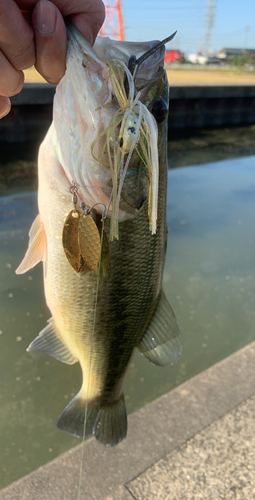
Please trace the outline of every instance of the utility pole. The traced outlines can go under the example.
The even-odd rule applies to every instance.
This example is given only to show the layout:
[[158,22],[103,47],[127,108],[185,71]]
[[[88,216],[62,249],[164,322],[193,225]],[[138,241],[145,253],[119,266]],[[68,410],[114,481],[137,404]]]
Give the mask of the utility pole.
[[204,33],[201,40],[199,52],[205,54],[207,53],[210,48],[212,33],[212,31],[214,26],[215,12],[216,5],[214,1],[215,0],[208,0],[207,8],[206,12],[205,21],[204,25],[205,27]]
[[105,4],[106,12],[106,16],[105,21],[99,33],[100,36],[108,36],[116,40],[124,40],[124,35],[123,18],[122,13],[121,0],[107,0],[107,3]]

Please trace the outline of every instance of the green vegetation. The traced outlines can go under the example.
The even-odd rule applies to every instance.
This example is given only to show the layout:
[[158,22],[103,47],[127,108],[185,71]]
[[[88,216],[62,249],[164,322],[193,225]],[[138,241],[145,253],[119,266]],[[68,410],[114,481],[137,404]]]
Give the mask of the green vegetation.
[[233,55],[229,61],[233,66],[242,67],[243,67],[246,65],[250,65],[254,64],[254,60],[252,56],[249,52],[243,52],[242,54],[234,55]]

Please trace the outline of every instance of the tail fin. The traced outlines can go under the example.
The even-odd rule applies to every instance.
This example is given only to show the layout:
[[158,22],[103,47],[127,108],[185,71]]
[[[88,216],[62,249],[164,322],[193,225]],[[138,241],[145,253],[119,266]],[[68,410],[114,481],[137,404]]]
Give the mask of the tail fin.
[[[124,394],[122,394],[118,400],[111,404],[101,406],[99,400],[88,401],[85,436],[87,436],[93,433],[99,442],[106,446],[115,446],[126,437],[127,429],[127,420]],[[82,398],[78,395],[69,403],[60,416],[57,422],[57,427],[61,430],[68,432],[76,437],[83,437],[84,431],[84,424],[86,409],[86,400]]]
[[[81,398],[78,393],[70,402],[66,407],[58,419],[57,423],[57,427],[61,430],[65,431],[71,434],[76,437],[83,437],[84,431],[84,424],[86,408],[86,399]],[[99,409],[99,405],[95,403],[88,402],[87,409],[87,413],[85,435],[87,436],[92,434],[94,425]]]
[[106,446],[115,446],[125,438],[127,433],[127,420],[126,409],[124,395],[123,393],[120,398],[116,401],[110,405],[105,406],[101,407],[98,413],[96,421],[93,430],[93,432],[97,440]]

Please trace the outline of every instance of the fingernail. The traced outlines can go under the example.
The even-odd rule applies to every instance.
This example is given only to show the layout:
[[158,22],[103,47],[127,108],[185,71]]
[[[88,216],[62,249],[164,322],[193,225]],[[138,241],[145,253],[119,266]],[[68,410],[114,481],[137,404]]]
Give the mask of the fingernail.
[[11,108],[11,102],[9,98],[7,97],[0,96],[0,119],[4,118],[9,112]]
[[36,6],[35,19],[36,27],[39,32],[44,35],[54,33],[56,24],[56,12],[55,8],[52,3],[46,0],[40,0]]

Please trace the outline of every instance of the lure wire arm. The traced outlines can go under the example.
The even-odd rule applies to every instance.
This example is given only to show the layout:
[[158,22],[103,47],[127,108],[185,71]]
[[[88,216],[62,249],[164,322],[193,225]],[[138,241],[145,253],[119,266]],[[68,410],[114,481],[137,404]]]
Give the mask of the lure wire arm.
[[74,212],[76,212],[76,208],[78,200],[78,189],[74,182],[69,189],[69,191],[73,196],[73,202],[74,208]]
[[[85,216],[90,215],[91,211],[94,207],[98,205],[102,205],[104,208],[104,210],[102,214],[102,220],[105,220],[108,212],[112,197],[112,193],[110,198],[108,208],[104,203],[100,202],[95,203],[92,207],[88,208],[86,208],[86,204],[83,202],[80,203],[80,207],[81,207],[84,213]],[[79,195],[78,194],[78,188],[75,183],[74,181],[73,184],[70,186],[69,191],[73,196],[74,213],[76,210]]]

